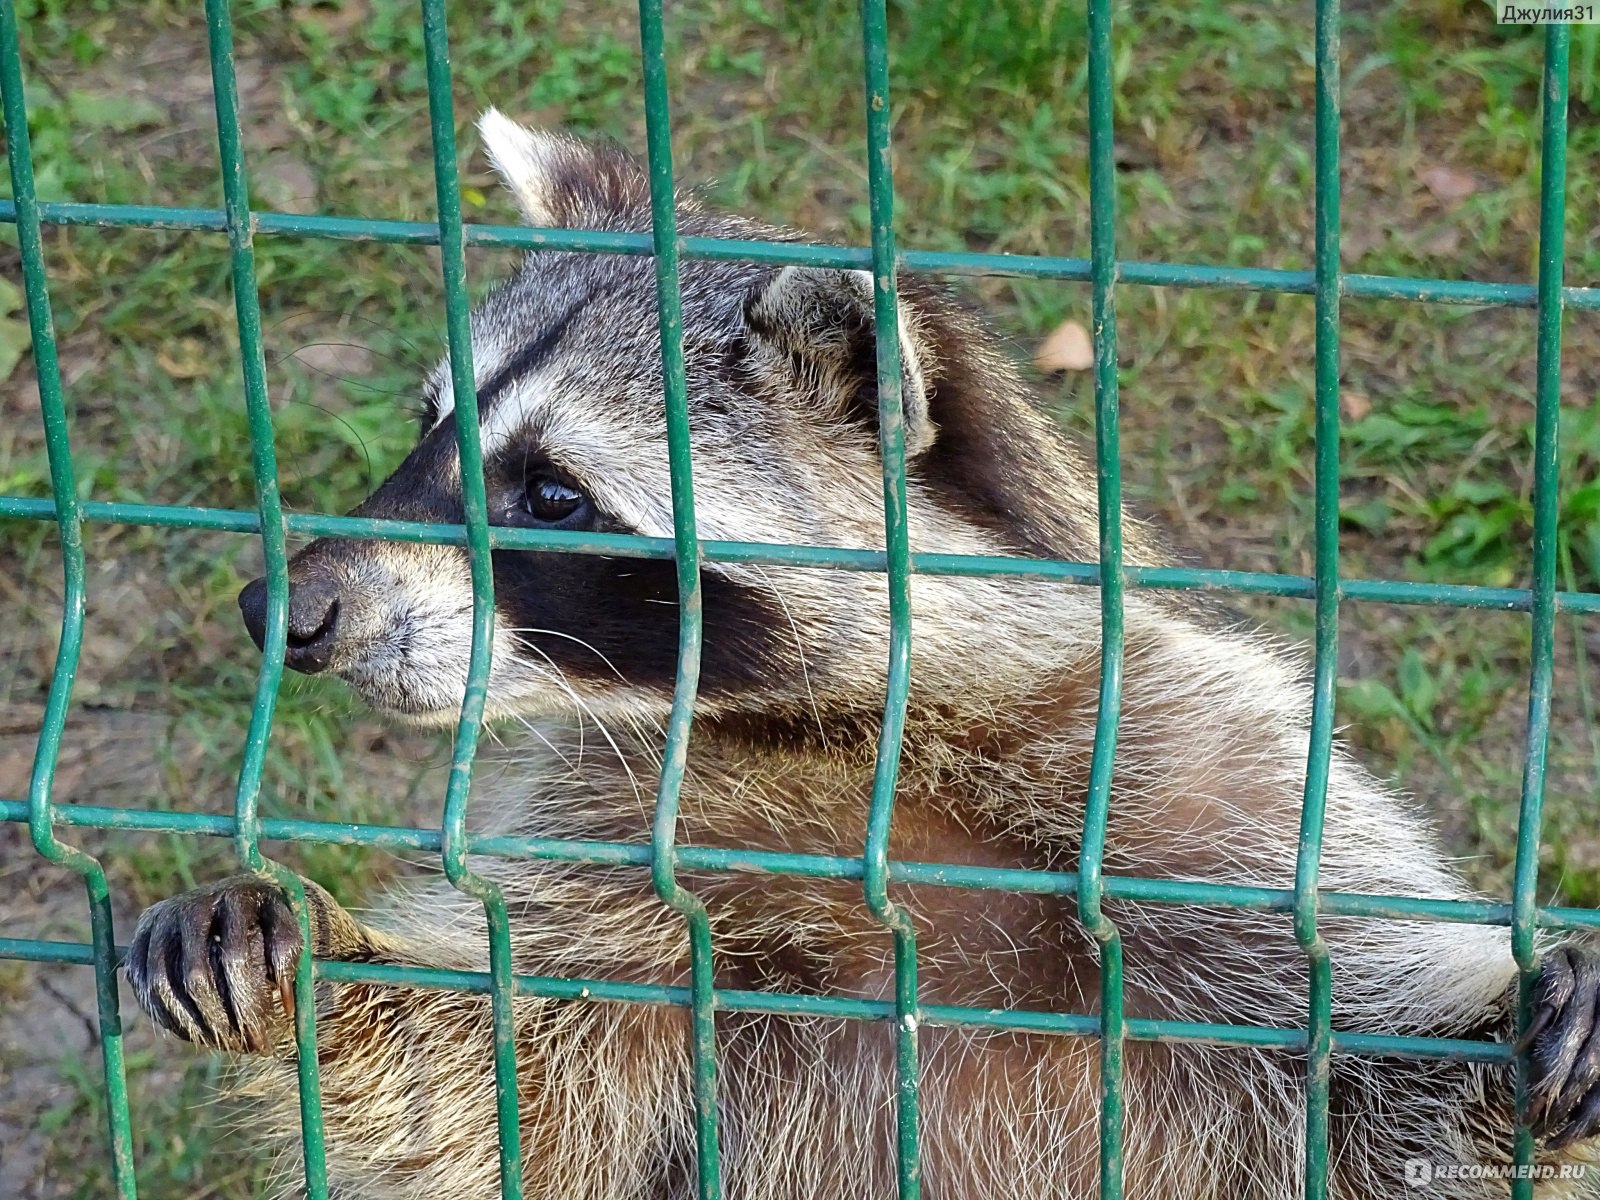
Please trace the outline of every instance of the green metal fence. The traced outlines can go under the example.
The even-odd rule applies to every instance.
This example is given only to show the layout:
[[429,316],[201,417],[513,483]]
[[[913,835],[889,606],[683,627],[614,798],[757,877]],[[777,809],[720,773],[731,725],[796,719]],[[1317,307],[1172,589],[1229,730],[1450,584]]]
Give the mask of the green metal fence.
[[[313,978],[454,989],[492,996],[503,1196],[522,1194],[511,1006],[513,996],[680,1006],[691,1010],[699,1195],[720,1195],[715,1026],[718,1011],[752,1011],[892,1023],[897,1051],[897,1175],[903,1200],[919,1195],[918,1032],[922,1025],[965,1025],[1098,1038],[1101,1048],[1100,1193],[1122,1195],[1122,1051],[1125,1039],[1181,1038],[1303,1052],[1306,1059],[1306,1196],[1327,1195],[1329,1058],[1333,1052],[1510,1062],[1505,1044],[1331,1031],[1329,954],[1317,934],[1319,913],[1510,925],[1528,1021],[1536,928],[1600,927],[1600,911],[1538,906],[1535,891],[1557,613],[1600,613],[1600,595],[1556,590],[1557,430],[1562,308],[1600,309],[1600,289],[1562,287],[1568,28],[1552,24],[1545,39],[1539,274],[1532,286],[1340,273],[1338,0],[1316,3],[1315,258],[1312,272],[1118,261],[1115,252],[1111,2],[1088,0],[1090,259],[897,251],[894,243],[886,0],[861,0],[872,232],[870,249],[677,237],[661,0],[640,0],[653,234],[639,235],[462,224],[443,0],[421,0],[438,204],[437,224],[251,211],[237,106],[228,0],[206,0],[224,202],[221,210],[37,202],[27,127],[17,24],[12,0],[0,0],[0,80],[14,201],[0,203],[0,217],[18,227],[53,498],[0,497],[0,518],[56,521],[67,585],[60,642],[27,799],[0,798],[0,819],[27,823],[38,854],[85,881],[93,937],[88,945],[0,937],[0,957],[91,966],[95,976],[116,1193],[132,1200],[136,1186],[115,974],[120,958],[101,864],[59,836],[65,826],[233,837],[240,863],[280,879],[306,929],[306,907],[298,878],[263,855],[260,840],[324,842],[439,852],[449,881],[483,903],[492,949],[487,974],[301,959],[295,1013],[307,1196],[327,1197],[316,1058]],[[878,329],[896,329],[896,267],[1091,281],[1100,541],[1098,564],[908,553],[898,342],[880,338],[877,353],[887,552],[703,541],[696,536],[677,277],[681,256],[872,269]],[[1533,665],[1512,903],[1458,902],[1319,891],[1318,863],[1331,745],[1339,605],[1345,599],[1530,612]],[[1104,876],[1102,863],[1121,690],[1123,589],[1127,586],[1272,594],[1315,601],[1315,702],[1294,888],[1277,889]],[[1047,577],[1101,588],[1104,663],[1084,834],[1077,872],[982,869],[887,858],[913,643],[907,582],[911,573]],[[1532,588],[1495,588],[1339,578],[1337,540],[1339,305],[1344,295],[1538,310]],[[1116,290],[1118,283],[1312,294],[1315,298],[1315,576],[1123,566],[1120,520]],[[887,695],[865,846],[860,859],[675,846],[676,817],[700,666],[702,561],[887,572],[892,613]],[[474,837],[466,831],[469,786],[484,705],[493,620],[491,550],[500,547],[674,559],[681,601],[679,668],[649,844]],[[490,528],[485,509],[463,259],[468,243],[655,256],[676,536],[667,539]],[[259,818],[256,805],[286,638],[286,540],[289,533],[466,545],[476,599],[470,675],[456,736],[441,828],[401,828]],[[283,513],[279,499],[252,244],[263,235],[438,244],[442,252],[456,436],[463,465],[465,525],[450,526]],[[270,595],[265,647],[232,817],[52,803],[53,777],[84,632],[84,521],[227,530],[261,537]],[[48,225],[96,225],[227,233],[258,505],[251,511],[79,501],[52,321],[42,231]],[[1100,1014],[968,1009],[919,1003],[914,927],[889,896],[890,883],[1071,895],[1100,949]],[[1286,1029],[1124,1018],[1119,931],[1101,907],[1105,897],[1169,904],[1233,905],[1284,914],[1311,967],[1304,1028]],[[860,880],[868,908],[894,940],[894,1001],[714,989],[707,912],[674,875],[678,867]],[[467,853],[648,868],[660,899],[685,917],[692,978],[688,988],[513,975],[504,898],[467,866]],[[1519,1128],[1514,1161],[1532,1163],[1532,1134]],[[1531,1197],[1531,1180],[1517,1180],[1512,1194]]]

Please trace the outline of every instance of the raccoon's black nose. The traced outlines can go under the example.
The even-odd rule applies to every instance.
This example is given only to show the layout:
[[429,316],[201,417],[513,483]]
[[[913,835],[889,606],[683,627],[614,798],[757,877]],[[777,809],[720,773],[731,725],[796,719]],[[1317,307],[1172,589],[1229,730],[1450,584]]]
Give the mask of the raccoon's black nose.
[[[328,667],[336,641],[340,605],[337,587],[331,580],[315,577],[299,581],[292,581],[289,598],[285,664],[294,669],[309,674],[319,673]],[[241,591],[238,601],[247,629],[259,648],[264,646],[268,603],[266,579],[255,579]]]

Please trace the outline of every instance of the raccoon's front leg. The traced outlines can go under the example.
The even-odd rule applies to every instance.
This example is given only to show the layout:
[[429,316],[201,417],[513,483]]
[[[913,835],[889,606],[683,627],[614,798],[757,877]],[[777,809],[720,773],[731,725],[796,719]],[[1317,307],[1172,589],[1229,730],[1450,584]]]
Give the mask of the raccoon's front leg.
[[[259,1054],[270,1053],[290,1034],[293,1009],[293,979],[302,941],[300,927],[286,897],[274,882],[253,874],[241,874],[155,904],[140,916],[124,967],[139,1003],[157,1024],[198,1045],[221,1050]],[[324,889],[304,881],[315,957],[352,958],[373,950],[373,936],[338,905]]]

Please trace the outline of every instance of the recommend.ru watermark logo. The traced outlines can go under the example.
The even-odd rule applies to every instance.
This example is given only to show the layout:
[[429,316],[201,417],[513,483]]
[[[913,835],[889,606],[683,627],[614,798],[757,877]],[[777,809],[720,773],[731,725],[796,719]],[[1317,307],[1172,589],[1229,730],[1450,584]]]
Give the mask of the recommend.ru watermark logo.
[[1404,1162],[1404,1180],[1409,1187],[1426,1188],[1441,1182],[1476,1180],[1567,1180],[1583,1178],[1589,1173],[1586,1164],[1573,1163],[1520,1166],[1513,1164],[1459,1163],[1409,1159]]
[[1591,2],[1574,4],[1540,3],[1529,0],[1496,0],[1495,4],[1497,24],[1540,25],[1556,23],[1600,24],[1600,3]]

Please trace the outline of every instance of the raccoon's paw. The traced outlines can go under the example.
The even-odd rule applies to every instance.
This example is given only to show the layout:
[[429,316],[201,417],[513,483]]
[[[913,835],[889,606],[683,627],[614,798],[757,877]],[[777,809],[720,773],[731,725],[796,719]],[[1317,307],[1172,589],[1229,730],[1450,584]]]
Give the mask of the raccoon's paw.
[[159,1025],[200,1046],[236,1052],[268,1053],[288,1031],[293,1008],[293,979],[302,939],[299,925],[287,900],[273,883],[254,875],[239,875],[155,904],[139,918],[124,969],[141,1006]]
[[1591,949],[1569,946],[1555,950],[1544,959],[1536,989],[1533,1021],[1520,1044],[1531,1051],[1533,1076],[1527,1117],[1536,1134],[1549,1149],[1560,1149],[1600,1133],[1600,955]]

